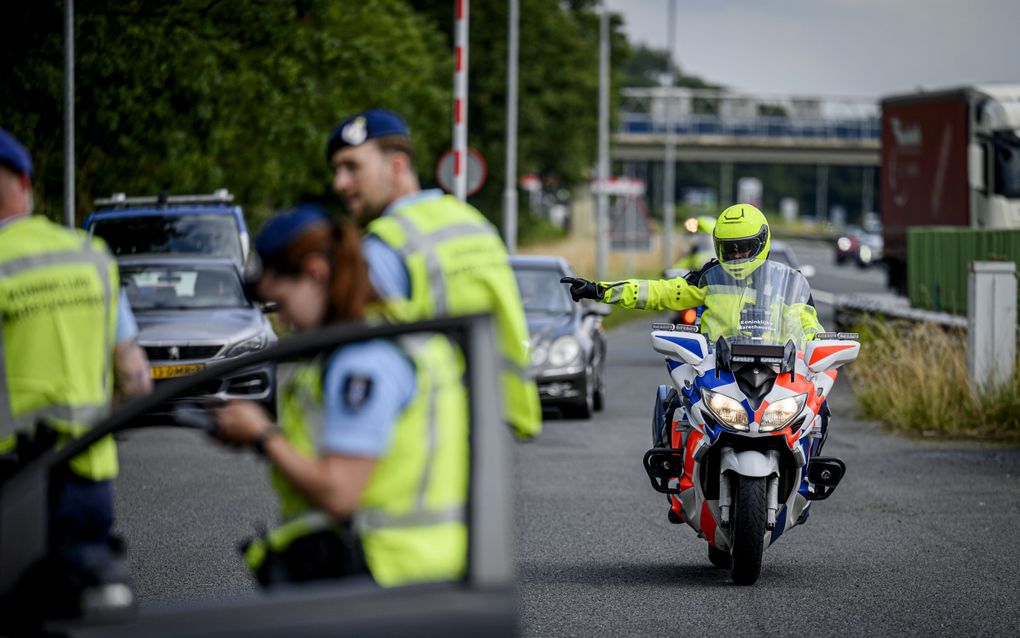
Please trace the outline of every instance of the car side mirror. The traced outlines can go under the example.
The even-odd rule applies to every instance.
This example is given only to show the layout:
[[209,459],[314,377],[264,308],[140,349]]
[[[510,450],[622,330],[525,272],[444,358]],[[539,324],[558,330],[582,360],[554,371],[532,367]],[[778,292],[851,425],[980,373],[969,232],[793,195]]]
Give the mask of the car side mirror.
[[279,303],[275,301],[265,301],[263,302],[259,302],[258,306],[264,314],[269,314],[278,311],[279,307]]

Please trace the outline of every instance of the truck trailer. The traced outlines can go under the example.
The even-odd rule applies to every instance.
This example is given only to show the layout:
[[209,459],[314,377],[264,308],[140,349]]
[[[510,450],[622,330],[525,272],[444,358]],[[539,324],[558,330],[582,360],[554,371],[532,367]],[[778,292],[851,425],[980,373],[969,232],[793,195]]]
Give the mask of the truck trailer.
[[889,96],[881,100],[881,200],[884,229],[884,260],[887,267],[889,288],[906,295],[907,282],[906,269],[907,229],[917,226],[966,226],[976,228],[1020,228],[1020,84],[988,84]]

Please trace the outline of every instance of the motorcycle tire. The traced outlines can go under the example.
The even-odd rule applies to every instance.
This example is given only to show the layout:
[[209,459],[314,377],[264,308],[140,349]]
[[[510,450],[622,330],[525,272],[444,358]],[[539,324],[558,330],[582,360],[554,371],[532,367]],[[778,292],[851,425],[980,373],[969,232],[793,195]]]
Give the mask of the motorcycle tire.
[[767,505],[766,496],[766,478],[754,478],[741,476],[737,478],[734,497],[733,536],[730,572],[733,583],[740,585],[750,585],[755,583],[760,576],[765,537]]
[[711,564],[718,568],[728,569],[731,564],[731,559],[729,553],[712,545],[708,545],[708,557]]

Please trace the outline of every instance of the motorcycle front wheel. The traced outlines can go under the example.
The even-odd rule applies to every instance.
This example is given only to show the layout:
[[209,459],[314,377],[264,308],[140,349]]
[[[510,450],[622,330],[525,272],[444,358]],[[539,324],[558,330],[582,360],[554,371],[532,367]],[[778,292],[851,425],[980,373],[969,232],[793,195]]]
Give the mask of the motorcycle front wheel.
[[750,585],[755,583],[760,575],[763,552],[767,510],[766,493],[766,478],[738,476],[734,490],[733,537],[730,570],[731,577],[736,585]]

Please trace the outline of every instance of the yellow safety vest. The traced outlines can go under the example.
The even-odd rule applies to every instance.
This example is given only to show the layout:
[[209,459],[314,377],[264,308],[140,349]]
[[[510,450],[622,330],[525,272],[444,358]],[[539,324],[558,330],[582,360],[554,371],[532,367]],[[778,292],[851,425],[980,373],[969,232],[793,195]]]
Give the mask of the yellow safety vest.
[[[706,278],[725,282],[721,267],[717,265],[716,277],[703,277],[702,286],[691,285],[681,277],[667,280],[650,280],[630,279],[617,282],[602,281],[597,283],[607,288],[601,301],[627,308],[653,310],[683,310],[704,305],[705,309],[701,317],[701,331],[711,343],[721,336],[732,336],[736,330],[741,310],[750,299],[747,287],[732,279],[732,286],[719,283],[705,283]],[[823,331],[815,308],[805,303],[797,302],[784,304],[780,310],[784,316],[783,325],[791,327],[793,335],[798,338],[797,348],[802,348],[805,341],[813,338],[816,333]],[[770,268],[770,262],[766,262],[761,268]],[[795,277],[804,278],[796,272]]]
[[[101,240],[91,239],[81,231],[71,231],[40,216],[29,216],[0,226],[0,410],[0,452],[13,450],[17,432],[31,432],[40,420],[46,420],[59,433],[58,444],[81,435],[108,412],[113,388],[113,355],[118,299],[118,269]],[[110,480],[117,475],[118,467],[115,441],[107,436],[70,461],[73,472],[92,480]]]
[[530,362],[527,325],[517,286],[504,245],[495,229],[477,210],[449,195],[408,203],[370,222],[366,230],[378,237],[401,255],[410,277],[411,298],[406,300],[387,300],[387,310],[399,320],[406,321],[489,312],[494,315],[503,359],[502,384],[505,416],[520,438],[533,437],[541,431],[541,409],[536,385],[527,372]]
[[[396,423],[387,452],[377,463],[350,521],[361,540],[368,567],[375,581],[384,587],[462,578],[467,566],[467,547],[466,507],[470,464],[468,401],[463,381],[464,359],[444,335],[420,335],[401,338],[398,343],[416,366],[415,395]],[[283,435],[298,452],[312,458],[317,457],[313,431],[320,430],[323,416],[322,370],[318,365],[300,365],[283,388],[280,423]],[[326,513],[313,507],[274,467],[271,479],[280,501],[283,524],[246,548],[245,559],[252,571],[257,571],[269,550],[282,551],[299,537],[326,529],[336,524]]]

